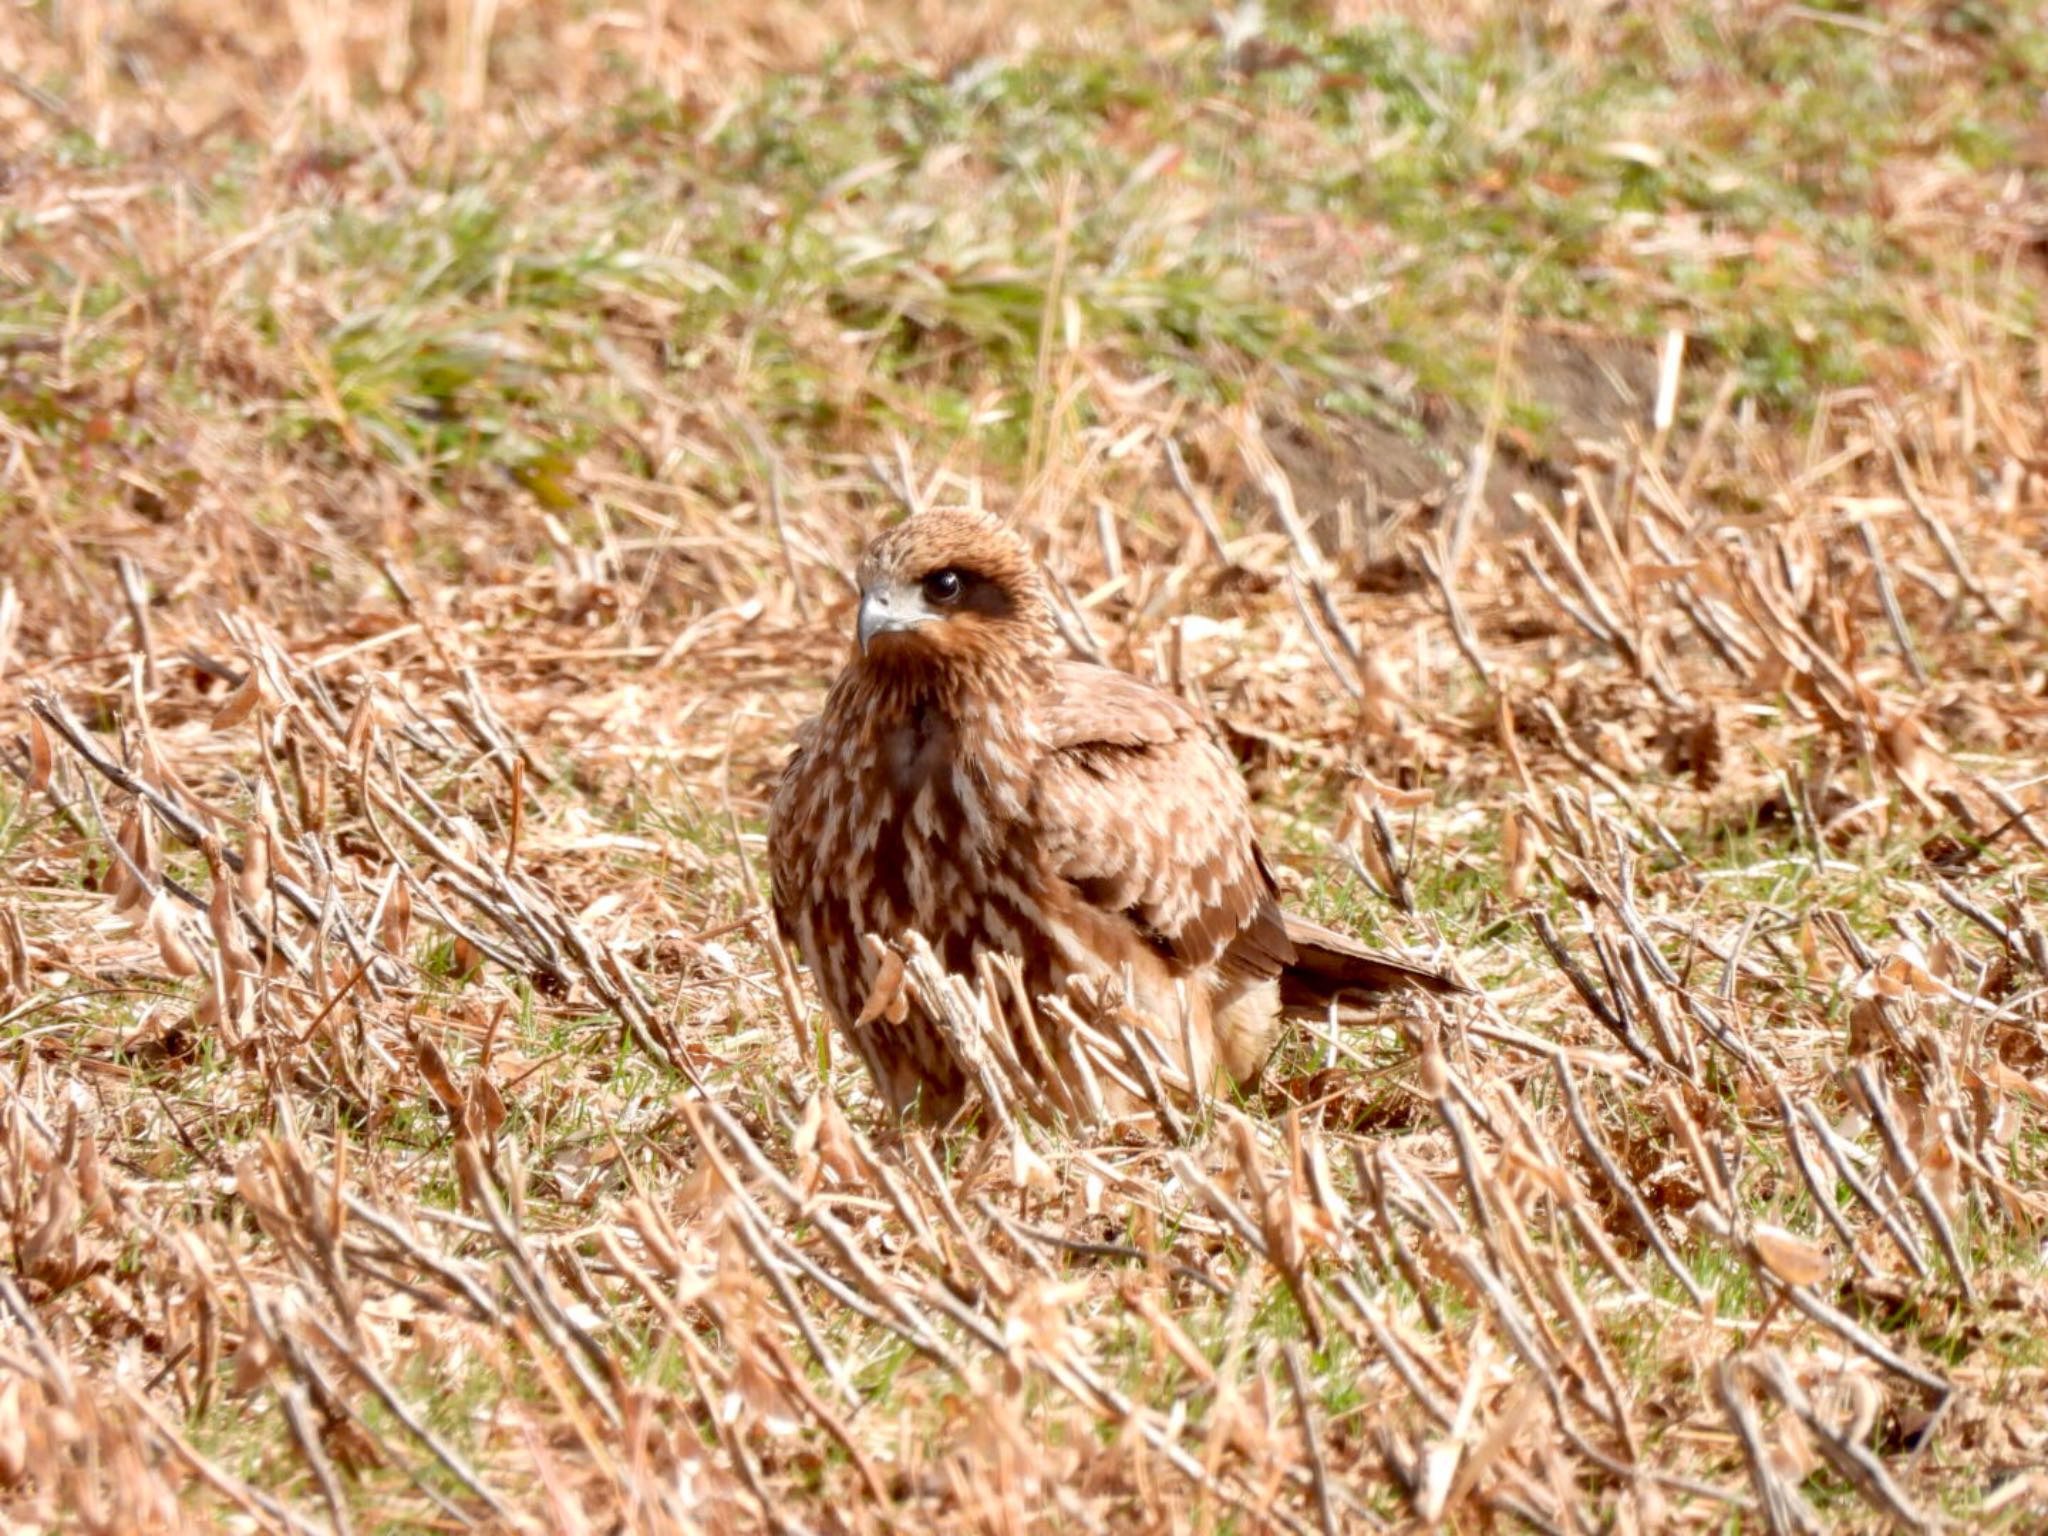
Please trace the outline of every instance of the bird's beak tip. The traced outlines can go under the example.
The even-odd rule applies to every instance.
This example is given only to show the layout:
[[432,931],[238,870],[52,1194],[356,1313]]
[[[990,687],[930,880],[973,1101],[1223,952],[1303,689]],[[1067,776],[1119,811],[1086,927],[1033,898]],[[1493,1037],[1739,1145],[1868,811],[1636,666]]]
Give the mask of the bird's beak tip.
[[872,639],[884,625],[884,602],[876,593],[864,592],[859,603],[856,631],[856,638],[861,655],[865,656],[870,652]]

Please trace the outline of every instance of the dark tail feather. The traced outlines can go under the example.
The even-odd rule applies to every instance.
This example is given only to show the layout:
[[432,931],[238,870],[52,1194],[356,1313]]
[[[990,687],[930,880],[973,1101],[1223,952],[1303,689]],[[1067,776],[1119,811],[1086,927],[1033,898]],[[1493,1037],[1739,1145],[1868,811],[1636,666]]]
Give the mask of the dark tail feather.
[[1385,994],[1407,985],[1438,994],[1469,993],[1473,989],[1447,973],[1364,947],[1341,934],[1288,912],[1284,917],[1286,935],[1296,953],[1280,974],[1280,1001],[1284,1013],[1322,1015],[1340,994]]

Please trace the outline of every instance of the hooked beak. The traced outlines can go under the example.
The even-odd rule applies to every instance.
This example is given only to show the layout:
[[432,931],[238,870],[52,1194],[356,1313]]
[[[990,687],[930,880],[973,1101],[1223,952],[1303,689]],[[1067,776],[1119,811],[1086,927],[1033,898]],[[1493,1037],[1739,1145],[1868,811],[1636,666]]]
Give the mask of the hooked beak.
[[936,617],[923,602],[921,594],[880,587],[863,592],[858,612],[857,638],[861,653],[867,654],[875,637],[881,634],[909,630]]

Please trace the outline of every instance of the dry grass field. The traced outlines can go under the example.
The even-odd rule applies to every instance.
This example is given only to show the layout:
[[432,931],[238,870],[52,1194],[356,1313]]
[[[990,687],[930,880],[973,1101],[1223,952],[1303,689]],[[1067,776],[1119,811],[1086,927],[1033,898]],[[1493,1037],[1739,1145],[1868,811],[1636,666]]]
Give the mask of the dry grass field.
[[[2042,1530],[2048,1498],[2048,20],[1998,1],[1167,5],[461,0],[33,0],[0,11],[0,1508],[8,1530],[701,1532]],[[1183,692],[1241,761],[1290,901],[1333,925],[1450,964],[1477,989],[1291,1038],[1255,1094],[1102,1123],[984,1108],[943,1133],[891,1125],[765,919],[764,815],[775,772],[849,643],[853,552],[906,507],[980,502],[1030,530],[1075,646]]]

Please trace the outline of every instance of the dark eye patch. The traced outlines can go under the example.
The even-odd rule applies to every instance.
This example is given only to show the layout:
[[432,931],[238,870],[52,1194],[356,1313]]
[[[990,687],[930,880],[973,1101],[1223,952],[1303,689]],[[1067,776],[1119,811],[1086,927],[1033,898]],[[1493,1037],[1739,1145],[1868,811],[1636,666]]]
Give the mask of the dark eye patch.
[[1009,592],[998,582],[967,567],[948,566],[930,572],[921,579],[920,587],[926,601],[936,607],[955,612],[969,612],[987,618],[1004,618],[1015,614],[1015,604]]

